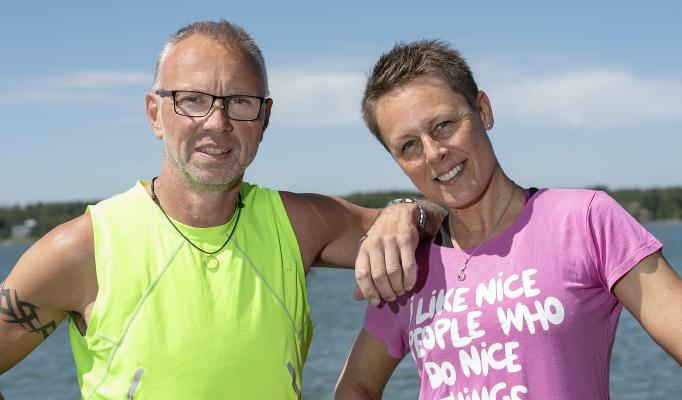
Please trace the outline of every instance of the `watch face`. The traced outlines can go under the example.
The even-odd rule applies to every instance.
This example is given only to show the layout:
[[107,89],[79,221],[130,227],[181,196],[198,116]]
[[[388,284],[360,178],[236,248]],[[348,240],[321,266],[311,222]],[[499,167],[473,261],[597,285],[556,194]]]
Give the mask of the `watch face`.
[[426,220],[426,212],[422,205],[414,199],[410,198],[399,198],[391,200],[387,203],[387,206],[398,204],[407,203],[411,203],[416,204],[419,210],[419,214],[418,229],[421,232],[425,230]]
[[399,204],[406,203],[417,203],[414,199],[408,198],[398,198],[396,199],[391,200],[386,204],[389,205]]

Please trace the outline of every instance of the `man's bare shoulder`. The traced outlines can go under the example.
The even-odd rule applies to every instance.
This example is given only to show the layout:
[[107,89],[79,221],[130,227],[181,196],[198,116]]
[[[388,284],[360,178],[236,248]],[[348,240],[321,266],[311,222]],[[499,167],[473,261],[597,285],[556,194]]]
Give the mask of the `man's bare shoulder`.
[[358,241],[369,228],[376,217],[378,210],[360,207],[338,197],[309,193],[303,193],[279,192],[297,238],[306,270],[313,264],[340,267],[352,267],[354,261],[357,254]]
[[94,234],[91,217],[89,213],[85,214],[66,222],[56,227],[36,243],[33,247],[38,247],[47,255],[52,255],[56,261],[55,265],[60,265],[67,268],[86,268],[93,267],[95,262],[94,241]]
[[297,193],[285,191],[279,191],[280,196],[290,218],[306,216],[328,198],[327,196],[311,193]]
[[317,220],[315,210],[317,201],[314,197],[317,195],[294,193],[280,190],[279,194],[296,237],[306,273],[322,249],[323,243],[319,235],[315,235],[314,228]]
[[373,220],[380,210],[363,208],[350,203],[342,198],[337,196],[332,196],[314,193],[296,193],[284,191],[280,191],[280,196],[290,219],[302,219],[307,220],[313,229],[318,221],[328,222],[339,220],[343,218],[343,213],[353,213],[362,216],[368,215]]
[[94,238],[91,216],[87,213],[58,226],[46,234],[25,252],[9,275],[7,279],[15,287],[25,287],[29,290],[46,294],[63,311],[79,311],[89,299],[96,297],[97,285],[95,267]]
[[286,191],[279,191],[280,197],[289,217],[292,218],[296,216],[301,213],[305,213],[306,206],[305,195],[300,194]]
[[[0,282],[0,349],[0,374],[15,364],[52,333],[67,314],[71,313],[79,317],[85,316],[96,298],[98,288],[94,263],[93,232],[90,215],[83,215],[57,227],[40,239],[24,253],[4,281]],[[85,319],[81,318],[80,328],[85,331]]]

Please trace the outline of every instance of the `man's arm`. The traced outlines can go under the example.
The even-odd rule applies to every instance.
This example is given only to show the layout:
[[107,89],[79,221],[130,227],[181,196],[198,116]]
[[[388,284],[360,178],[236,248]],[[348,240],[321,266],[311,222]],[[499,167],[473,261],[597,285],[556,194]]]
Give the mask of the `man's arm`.
[[374,400],[381,399],[383,391],[391,375],[401,360],[391,357],[387,352],[382,342],[371,335],[363,329],[354,343],[348,358],[342,370],[336,386],[336,400],[347,400]]
[[[279,192],[295,232],[301,252],[306,273],[312,265],[350,268],[355,264],[358,283],[366,298],[374,304],[378,304],[379,296],[390,301],[411,288],[416,280],[416,265],[414,253],[419,241],[420,233],[417,228],[420,215],[419,207],[415,204],[396,204],[382,210],[359,207],[340,198],[311,194],[298,194],[287,192]],[[427,226],[422,235],[431,236],[435,234],[444,215],[443,209],[433,203],[423,202],[427,217]]]
[[[415,251],[419,242],[420,238],[431,238],[436,234],[446,213],[442,207],[428,200],[420,199],[418,203],[411,203],[393,204],[382,209],[379,215],[361,243],[355,263],[355,272],[357,285],[354,296],[359,300],[365,298],[373,305],[378,305],[381,298],[390,302],[407,291],[411,290],[416,282],[417,274],[417,265],[415,257]],[[417,231],[416,224],[422,211],[426,214],[426,223],[423,231]]]
[[97,294],[92,227],[89,215],[84,215],[57,227],[46,235],[27,250],[4,281],[0,285],[0,373],[6,371],[21,360],[53,332],[68,312],[78,310],[82,312],[87,307],[88,301],[93,301]]
[[306,274],[313,265],[344,268],[351,268],[357,254],[358,242],[378,215],[380,210],[376,209],[366,209],[355,205],[340,198],[313,194],[301,194],[286,192],[279,192],[293,228],[298,242]]
[[682,366],[682,280],[665,260],[659,250],[641,261],[614,285],[613,292],[624,305],[636,318],[652,338]]

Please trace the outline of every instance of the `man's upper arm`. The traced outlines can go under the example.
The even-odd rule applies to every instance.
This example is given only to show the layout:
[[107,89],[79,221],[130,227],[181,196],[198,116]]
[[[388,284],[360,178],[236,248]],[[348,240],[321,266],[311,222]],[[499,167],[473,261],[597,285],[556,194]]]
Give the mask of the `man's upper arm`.
[[658,250],[642,260],[614,285],[613,292],[624,305],[642,325],[652,338],[682,366],[682,280],[670,266]]
[[297,238],[306,271],[315,263],[328,266],[353,267],[357,254],[358,242],[364,233],[369,229],[380,210],[363,208],[336,197],[331,197],[315,194],[299,194],[287,192],[279,192]]
[[53,332],[68,312],[82,310],[87,300],[96,297],[97,290],[94,263],[93,234],[90,215],[83,215],[54,229],[27,250],[4,281],[0,285],[0,373],[4,372],[23,358],[48,336]]

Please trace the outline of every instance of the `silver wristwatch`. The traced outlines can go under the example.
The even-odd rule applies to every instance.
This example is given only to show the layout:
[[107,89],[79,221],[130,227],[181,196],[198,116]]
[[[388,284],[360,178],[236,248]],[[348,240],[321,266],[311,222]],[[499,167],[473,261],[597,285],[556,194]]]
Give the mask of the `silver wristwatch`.
[[424,232],[426,225],[426,211],[422,205],[415,199],[411,198],[398,198],[389,201],[386,205],[387,206],[398,204],[409,203],[417,205],[419,211],[419,215],[418,228],[419,232]]

